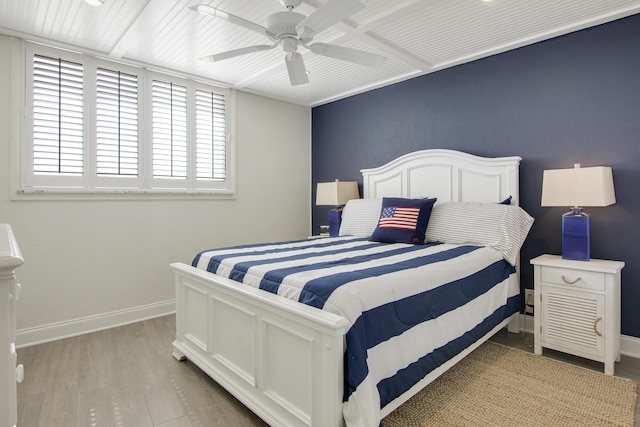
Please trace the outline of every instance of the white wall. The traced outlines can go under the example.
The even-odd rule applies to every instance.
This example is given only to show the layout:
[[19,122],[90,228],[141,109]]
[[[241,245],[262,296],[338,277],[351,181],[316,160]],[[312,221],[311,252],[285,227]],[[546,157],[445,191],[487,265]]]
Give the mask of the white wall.
[[26,261],[17,273],[23,289],[17,308],[18,344],[25,345],[173,311],[174,288],[169,263],[177,261],[189,263],[198,250],[243,243],[304,238],[310,231],[310,192],[311,109],[240,92],[236,96],[236,162],[237,196],[235,200],[139,200],[12,200],[11,174],[16,168],[15,144],[19,135],[22,108],[16,100],[21,92],[20,41],[0,35],[0,223],[11,223]]

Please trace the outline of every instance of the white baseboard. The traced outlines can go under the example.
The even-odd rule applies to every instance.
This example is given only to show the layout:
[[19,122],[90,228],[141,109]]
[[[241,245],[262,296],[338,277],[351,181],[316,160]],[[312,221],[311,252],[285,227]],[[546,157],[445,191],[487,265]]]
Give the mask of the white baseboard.
[[18,348],[39,344],[88,333],[124,325],[170,314],[175,313],[175,299],[166,301],[103,314],[40,326],[26,329],[18,330],[16,334],[16,343]]
[[631,357],[638,358],[640,359],[640,338],[630,336],[622,335],[621,338],[621,354]]
[[[623,355],[640,359],[640,338],[625,335],[621,335],[620,351]],[[520,323],[521,330],[527,333],[533,333],[534,325],[534,320],[532,316],[521,314]]]

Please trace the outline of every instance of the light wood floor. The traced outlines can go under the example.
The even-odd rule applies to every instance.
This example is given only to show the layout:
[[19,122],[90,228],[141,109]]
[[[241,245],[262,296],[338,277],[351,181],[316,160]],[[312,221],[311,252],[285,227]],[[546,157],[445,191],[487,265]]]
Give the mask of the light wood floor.
[[178,362],[171,355],[171,344],[175,335],[175,316],[167,316],[125,326],[35,346],[19,349],[17,362],[25,365],[25,380],[18,387],[18,427],[71,427],[75,426],[90,427],[110,426],[121,427],[156,426],[171,427],[230,426],[267,426],[263,422],[190,362]]
[[[267,426],[263,422],[190,362],[177,362],[171,355],[171,343],[175,334],[175,316],[168,316],[45,344],[19,349],[18,362],[25,365],[25,381],[18,385],[18,427],[44,426],[51,427],[98,427],[102,426],[123,427],[153,426],[170,427],[241,426]],[[505,331],[497,334],[492,340],[528,351],[532,351],[532,336],[528,334],[510,334]],[[640,381],[640,360],[622,356],[621,362],[616,364],[616,375]],[[555,352],[545,351],[545,355],[566,360],[593,369],[602,370],[602,364],[569,357]],[[636,408],[636,427],[640,426],[640,416]]]

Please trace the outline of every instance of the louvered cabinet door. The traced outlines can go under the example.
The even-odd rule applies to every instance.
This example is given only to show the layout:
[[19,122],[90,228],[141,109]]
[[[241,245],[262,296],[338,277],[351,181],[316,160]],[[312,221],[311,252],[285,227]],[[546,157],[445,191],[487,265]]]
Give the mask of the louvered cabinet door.
[[605,316],[604,307],[605,300],[604,295],[570,290],[547,284],[541,283],[541,342],[542,346],[572,353],[586,358],[604,358],[604,350],[603,325]]
[[602,362],[605,374],[614,375],[614,361],[619,361],[620,347],[620,292],[621,272],[625,262],[592,259],[588,261],[566,260],[554,255],[542,255],[530,261],[534,266],[534,352],[539,355],[547,348]]

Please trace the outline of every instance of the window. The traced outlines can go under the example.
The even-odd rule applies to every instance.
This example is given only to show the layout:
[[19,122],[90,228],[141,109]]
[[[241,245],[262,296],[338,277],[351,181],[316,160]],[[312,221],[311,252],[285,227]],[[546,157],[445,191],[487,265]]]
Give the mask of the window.
[[27,99],[29,120],[22,152],[22,192],[136,193],[153,193],[232,194],[233,188],[230,177],[230,148],[227,109],[229,91],[215,86],[75,53],[29,44],[27,50]]
[[196,124],[196,176],[198,180],[211,180],[222,182],[226,181],[226,138],[223,125],[226,121],[225,100],[224,96],[214,92],[203,90],[196,90],[196,102],[195,106]]
[[137,177],[139,169],[138,164],[139,154],[138,140],[139,136],[138,127],[138,79],[136,75],[129,74],[104,68],[97,68],[96,93],[96,173],[100,176],[126,176]]
[[154,178],[173,178],[186,179],[188,166],[187,131],[187,88],[168,82],[154,80],[152,84],[152,114],[153,174]]
[[82,64],[75,63],[57,58],[50,58],[34,54],[33,63],[33,174],[40,174],[83,175],[83,69]]

